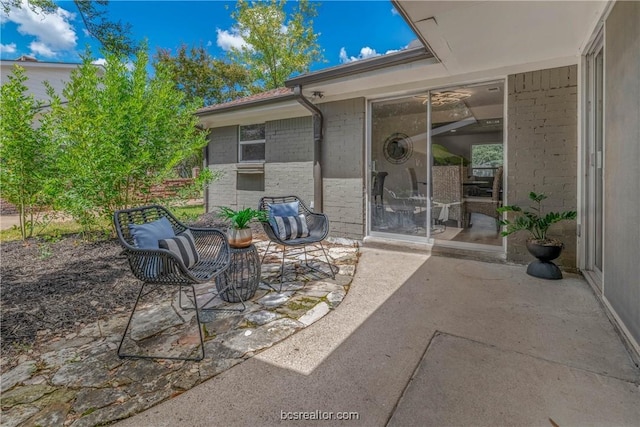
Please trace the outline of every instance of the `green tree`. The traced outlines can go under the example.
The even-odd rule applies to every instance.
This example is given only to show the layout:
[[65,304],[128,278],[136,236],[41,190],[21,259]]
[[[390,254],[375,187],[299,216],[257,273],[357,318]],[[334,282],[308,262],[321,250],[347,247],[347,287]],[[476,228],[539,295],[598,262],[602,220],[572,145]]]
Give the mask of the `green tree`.
[[324,60],[317,40],[318,36],[313,30],[313,19],[317,14],[316,7],[307,0],[299,0],[288,17],[285,10],[286,0],[273,0],[262,2],[249,2],[245,0],[239,0],[231,15],[236,21],[235,30],[243,37],[246,44],[240,48],[233,48],[228,52],[231,58],[244,66],[250,72],[257,91],[283,87],[285,80],[295,73],[303,73],[308,71],[311,63]]
[[25,84],[27,78],[24,68],[15,65],[12,76],[1,86],[0,121],[0,193],[4,199],[17,206],[20,212],[20,227],[22,238],[25,239],[33,234],[34,214],[51,201],[48,191],[53,161],[49,141],[43,137],[43,132],[35,121],[41,105],[32,95],[27,95],[27,88]]
[[204,106],[225,102],[246,95],[250,80],[249,74],[245,68],[238,64],[226,62],[212,57],[203,46],[189,47],[183,44],[178,50],[175,56],[171,56],[171,51],[166,49],[158,49],[154,59],[154,66],[166,67],[172,78],[176,87],[185,93],[186,102],[193,102],[201,100]]
[[[106,9],[108,5],[108,0],[73,0],[74,3],[87,31],[90,35],[98,40],[106,51],[119,53],[125,55],[130,55],[136,51],[137,45],[131,35],[131,28],[130,24],[119,21],[113,21],[108,19]],[[0,3],[4,11],[9,15],[12,9],[19,9],[24,7],[28,7],[33,11],[38,13],[49,14],[53,13],[58,9],[58,5],[52,0],[2,0]]]
[[[147,73],[148,55],[145,49],[137,51],[131,70],[122,56],[106,53],[106,63],[103,75],[91,62],[90,52],[85,56],[82,65],[74,71],[63,92],[66,103],[50,89],[52,100],[52,111],[44,127],[48,135],[59,147],[59,183],[60,193],[57,198],[60,208],[70,214],[88,230],[95,224],[98,218],[109,218],[115,210],[125,208],[140,202],[141,196],[148,192],[151,186],[161,182],[170,175],[178,162],[207,144],[206,133],[197,128],[198,120],[194,113],[198,105],[185,101],[185,95],[175,88],[170,72],[166,67],[157,67],[152,78]],[[205,180],[212,176],[205,172],[200,179]]]

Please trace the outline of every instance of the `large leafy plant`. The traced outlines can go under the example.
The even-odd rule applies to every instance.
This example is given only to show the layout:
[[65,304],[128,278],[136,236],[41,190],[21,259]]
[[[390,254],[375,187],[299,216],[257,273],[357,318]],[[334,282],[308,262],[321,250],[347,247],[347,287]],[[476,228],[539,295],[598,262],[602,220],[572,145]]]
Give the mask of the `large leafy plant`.
[[250,208],[246,208],[241,210],[236,210],[226,207],[220,207],[220,216],[231,223],[233,228],[240,229],[248,228],[250,221],[255,218],[262,222],[267,221],[267,217],[266,212]]
[[577,218],[577,211],[553,212],[549,212],[545,214],[542,207],[542,201],[546,199],[547,195],[530,192],[528,197],[534,204],[530,206],[530,210],[523,210],[520,206],[514,205],[507,205],[497,209],[498,213],[511,212],[515,212],[519,214],[513,221],[509,220],[501,220],[500,224],[506,227],[501,236],[507,236],[519,231],[527,231],[531,234],[531,239],[541,242],[551,242],[547,237],[547,233],[551,225],[564,220],[572,220]]

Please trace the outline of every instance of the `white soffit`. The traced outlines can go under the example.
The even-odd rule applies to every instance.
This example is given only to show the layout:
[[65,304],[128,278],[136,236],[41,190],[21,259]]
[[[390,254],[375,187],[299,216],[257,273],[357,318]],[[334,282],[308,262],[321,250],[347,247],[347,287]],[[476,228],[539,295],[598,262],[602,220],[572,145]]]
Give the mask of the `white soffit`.
[[399,4],[420,36],[428,43],[430,49],[440,60],[450,74],[457,74],[574,56],[578,57],[608,2],[603,1],[417,1],[399,0]]
[[204,114],[199,117],[200,125],[206,128],[211,128],[234,125],[246,125],[296,117],[311,116],[310,111],[294,100],[277,102],[255,106],[248,106],[227,111],[208,114]]

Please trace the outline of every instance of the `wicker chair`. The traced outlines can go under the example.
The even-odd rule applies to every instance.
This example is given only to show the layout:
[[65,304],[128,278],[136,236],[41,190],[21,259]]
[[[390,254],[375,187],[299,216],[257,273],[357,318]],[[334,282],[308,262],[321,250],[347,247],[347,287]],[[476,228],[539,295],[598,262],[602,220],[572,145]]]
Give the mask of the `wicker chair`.
[[502,184],[503,166],[497,168],[493,179],[492,192],[491,197],[465,197],[464,201],[466,209],[467,219],[467,224],[471,226],[471,213],[479,213],[494,218],[496,223],[496,231],[499,232],[501,215],[497,212],[497,208],[501,206],[500,191],[502,187]]
[[300,248],[304,251],[305,263],[306,267],[316,271],[320,271],[308,264],[307,255],[307,246],[317,244],[319,244],[331,273],[330,276],[335,279],[335,273],[322,243],[327,236],[329,231],[329,222],[328,218],[325,214],[312,212],[297,196],[281,196],[279,197],[264,197],[260,199],[258,209],[264,211],[269,214],[269,205],[294,202],[299,201],[299,209],[298,214],[304,214],[309,233],[307,237],[282,240],[269,222],[262,222],[263,228],[269,239],[269,243],[263,256],[262,260],[263,262],[272,244],[282,245],[283,249],[281,267],[281,272],[280,285],[278,292],[282,291],[284,280],[285,257],[287,248]]
[[[446,166],[433,166],[432,171],[432,196],[434,211],[439,208],[440,215],[436,215],[441,221],[455,220],[460,228],[465,226],[465,212],[466,206],[463,197],[463,183],[464,170],[463,166],[457,165],[448,165]],[[447,215],[441,215],[443,211],[447,212]]]
[[[227,237],[223,232],[212,228],[191,228],[178,221],[171,213],[161,206],[154,205],[116,211],[114,215],[114,223],[117,234],[134,276],[143,282],[118,348],[118,357],[125,358],[200,360],[204,359],[204,345],[200,322],[199,311],[204,309],[198,307],[195,284],[210,282],[226,272],[230,265],[230,252]],[[133,317],[141,297],[153,292],[163,286],[177,287],[179,294],[179,304],[181,309],[194,309],[200,338],[200,355],[195,357],[179,357],[160,355],[127,354],[122,351],[123,344],[131,326]],[[200,260],[190,268],[187,268],[181,257],[166,249],[141,249],[136,246],[129,225],[149,223],[164,217],[168,220],[176,234],[189,229],[193,236]],[[182,307],[182,288],[191,287],[192,299],[192,307]],[[228,285],[223,291],[231,290],[239,295],[233,283],[227,280]],[[213,300],[216,294],[202,306],[204,307]],[[241,306],[244,311],[244,301]]]

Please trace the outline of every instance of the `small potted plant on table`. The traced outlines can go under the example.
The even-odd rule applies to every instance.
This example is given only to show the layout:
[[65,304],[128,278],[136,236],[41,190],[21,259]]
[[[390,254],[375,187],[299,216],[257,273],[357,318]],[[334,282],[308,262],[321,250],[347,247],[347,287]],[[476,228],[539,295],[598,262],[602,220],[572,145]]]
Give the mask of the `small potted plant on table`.
[[250,208],[245,208],[241,210],[234,210],[228,207],[220,207],[220,216],[230,223],[230,227],[227,232],[230,246],[234,248],[242,248],[250,246],[252,242],[252,231],[250,227],[251,220],[256,219],[260,221],[267,221],[267,217],[266,212]]
[[513,220],[501,220],[500,224],[507,228],[500,234],[507,236],[519,231],[528,231],[530,235],[526,242],[526,246],[529,252],[538,259],[530,263],[527,269],[527,274],[536,277],[548,279],[562,279],[562,272],[552,261],[559,256],[564,246],[562,242],[556,239],[547,238],[547,232],[551,225],[564,220],[574,220],[577,216],[577,211],[553,212],[543,214],[542,201],[548,197],[543,194],[538,194],[530,191],[529,198],[535,204],[528,210],[524,210],[520,207],[515,205],[504,206],[497,209],[498,213],[515,212],[521,214]]

